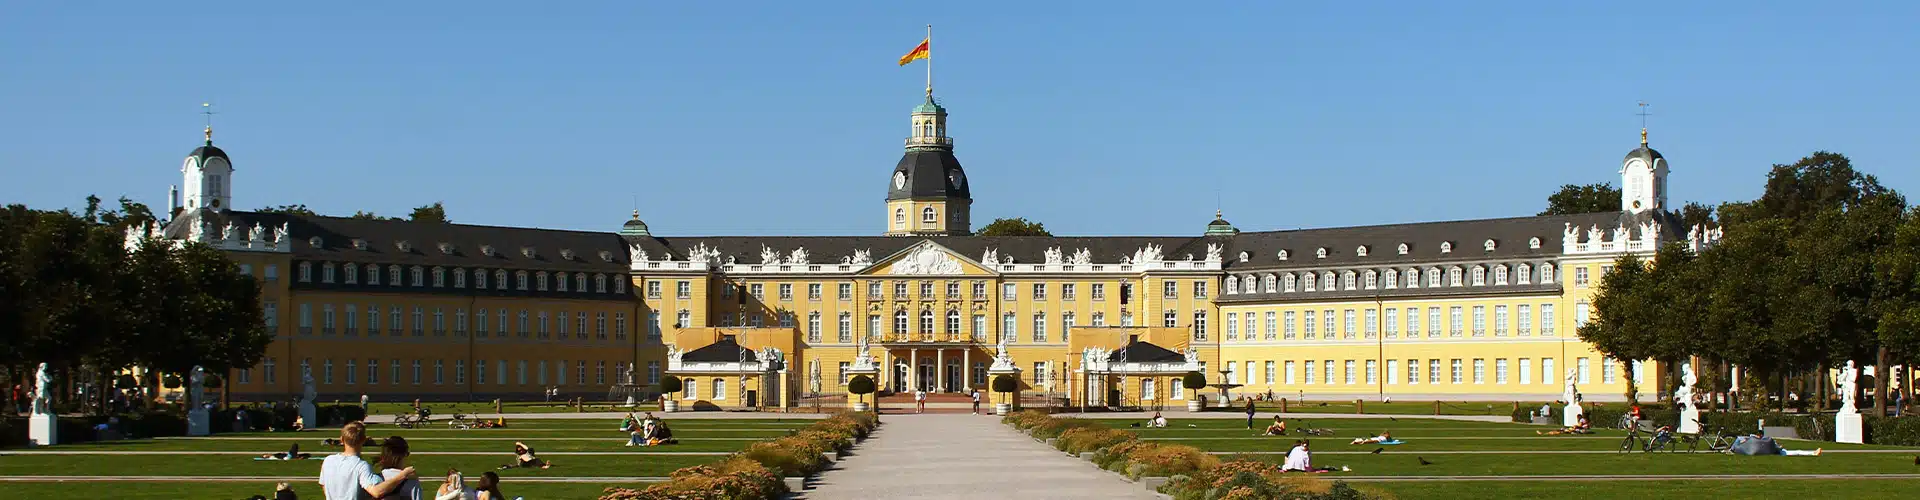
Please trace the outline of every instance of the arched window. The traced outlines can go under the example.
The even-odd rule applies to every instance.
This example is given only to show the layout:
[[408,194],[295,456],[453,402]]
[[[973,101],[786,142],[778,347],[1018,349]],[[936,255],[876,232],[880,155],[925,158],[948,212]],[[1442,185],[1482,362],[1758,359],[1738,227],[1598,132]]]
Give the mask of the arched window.
[[1388,269],[1385,273],[1385,279],[1384,288],[1389,289],[1397,289],[1399,272],[1394,269]]
[[570,289],[569,276],[565,273],[559,273],[555,275],[556,287],[556,291],[563,292],[568,292]]
[[1376,288],[1377,284],[1377,272],[1373,270],[1369,270],[1364,273],[1363,280],[1363,287],[1370,290]]
[[389,265],[388,270],[389,280],[388,284],[392,286],[402,286],[404,277],[401,266],[395,265]]
[[[1302,281],[1302,289],[1306,292],[1313,292],[1317,290],[1317,277],[1311,273],[1302,273],[1301,277]],[[1289,282],[1293,279],[1289,274]]]
[[357,264],[351,263],[347,263],[344,267],[344,276],[346,284],[357,284],[359,280]]
[[1296,275],[1291,273],[1286,273],[1284,280],[1284,292],[1294,292],[1296,289]]
[[1541,264],[1540,271],[1540,282],[1543,284],[1552,284],[1557,282],[1557,277],[1555,273],[1555,269],[1553,265],[1549,263]]
[[606,293],[607,276],[603,274],[595,275],[595,292],[600,293]]
[[1436,288],[1442,285],[1440,270],[1437,268],[1429,268],[1426,272],[1427,287],[1432,288]]
[[1354,290],[1356,287],[1356,274],[1352,271],[1344,271],[1341,276],[1342,282],[1342,288],[1345,290]]
[[1442,242],[1440,249],[1441,253],[1450,253],[1452,249],[1451,242]]
[[922,211],[922,217],[923,223],[937,223],[936,210],[932,207],[925,207]]
[[[1276,276],[1271,274],[1267,274],[1262,277],[1263,289],[1266,293],[1273,293],[1278,291],[1276,287]],[[1289,289],[1288,291],[1293,291]]]
[[369,265],[367,268],[367,285],[380,285],[380,267],[377,265]]
[[935,332],[934,317],[934,313],[929,309],[923,308],[920,317],[920,332],[924,334],[929,334]]
[[517,283],[516,289],[523,291],[528,290],[530,284],[527,271],[521,270],[523,271],[517,271],[515,276]]
[[1463,269],[1455,265],[1448,270],[1448,286],[1462,286],[1463,282]]
[[535,273],[535,287],[537,291],[548,291],[548,275],[545,271]]
[[1322,272],[1322,289],[1326,291],[1336,291],[1335,277],[1334,273],[1330,271]]
[[1494,239],[1489,239],[1484,242],[1484,250],[1490,252],[1496,249],[1497,243]]
[[898,228],[904,227],[905,221],[905,212],[903,208],[897,208],[894,215],[894,225]]
[[505,290],[510,286],[506,270],[494,270],[495,289],[500,290]]
[[1400,243],[1397,248],[1397,253],[1400,255],[1404,255],[1408,254],[1409,250],[1409,245],[1405,243]]
[[1529,239],[1529,249],[1539,249],[1541,245],[1541,240],[1537,237],[1533,237]]
[[1238,293],[1240,278],[1233,276],[1229,276],[1224,283],[1224,293],[1230,295]]
[[1357,257],[1358,256],[1364,257],[1368,255],[1368,247],[1364,245],[1356,247],[1355,253]]
[[1476,266],[1472,270],[1472,286],[1484,286],[1486,283],[1486,269],[1482,266]]
[[476,269],[473,273],[473,277],[475,284],[475,288],[479,289],[483,289],[487,288],[487,279],[488,275],[486,270],[482,269]]
[[421,286],[425,286],[425,270],[419,266],[414,266],[410,268],[412,280],[412,286],[420,287]]
[[1508,269],[1506,265],[1499,265],[1494,268],[1494,285],[1508,285]]
[[961,321],[961,315],[957,309],[949,309],[946,314],[946,333],[951,334],[957,334],[962,332]]
[[1320,258],[1322,259],[1326,258],[1328,252],[1325,247],[1321,247],[1316,250],[1316,258]]
[[1531,267],[1526,264],[1520,264],[1516,269],[1516,275],[1517,283],[1522,285],[1531,284]]
[[894,326],[893,333],[898,334],[905,334],[908,327],[908,313],[903,309],[897,309],[894,319]]

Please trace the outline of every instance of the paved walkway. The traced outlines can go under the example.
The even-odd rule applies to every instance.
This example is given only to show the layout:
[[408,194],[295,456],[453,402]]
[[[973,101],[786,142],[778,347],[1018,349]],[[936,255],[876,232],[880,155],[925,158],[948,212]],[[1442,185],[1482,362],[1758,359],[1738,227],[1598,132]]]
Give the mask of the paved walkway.
[[1002,424],[999,418],[970,414],[885,415],[881,429],[855,449],[855,454],[821,475],[815,488],[796,496],[810,500],[898,498],[942,499],[976,499],[986,497],[1034,499],[1152,499],[1161,497],[1110,472],[1099,470],[1086,461],[1072,458]]

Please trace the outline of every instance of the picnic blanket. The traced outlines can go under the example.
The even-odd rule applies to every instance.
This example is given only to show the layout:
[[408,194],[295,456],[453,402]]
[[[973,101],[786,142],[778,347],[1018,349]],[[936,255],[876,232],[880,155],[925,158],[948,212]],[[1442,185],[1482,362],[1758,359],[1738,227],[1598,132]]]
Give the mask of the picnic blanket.
[[1398,445],[1405,444],[1405,441],[1396,438],[1396,439],[1391,440],[1379,442],[1375,444],[1386,445]]

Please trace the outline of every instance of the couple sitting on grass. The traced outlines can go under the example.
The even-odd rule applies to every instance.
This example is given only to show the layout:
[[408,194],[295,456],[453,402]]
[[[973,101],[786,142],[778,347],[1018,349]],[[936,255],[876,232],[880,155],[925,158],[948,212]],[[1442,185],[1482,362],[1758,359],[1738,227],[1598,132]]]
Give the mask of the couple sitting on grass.
[[1536,434],[1545,435],[1587,434],[1592,434],[1591,424],[1587,416],[1583,414],[1577,417],[1577,421],[1575,425],[1570,427],[1566,427],[1558,430],[1543,432],[1536,430]]
[[630,413],[622,422],[620,430],[629,433],[630,439],[625,446],[653,446],[665,444],[677,444],[677,440],[672,437],[672,432],[667,427],[662,420],[647,412],[645,418],[638,418]]
[[1328,467],[1312,467],[1308,441],[1304,440],[1297,440],[1294,447],[1289,451],[1281,468],[1281,472],[1303,472],[1322,473],[1338,471],[1351,471],[1349,467],[1344,466],[1338,470]]

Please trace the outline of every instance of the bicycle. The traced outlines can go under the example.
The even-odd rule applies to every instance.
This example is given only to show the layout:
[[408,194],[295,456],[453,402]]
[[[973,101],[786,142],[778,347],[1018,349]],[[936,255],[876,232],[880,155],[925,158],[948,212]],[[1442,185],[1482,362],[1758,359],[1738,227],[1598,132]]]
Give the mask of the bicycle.
[[1689,452],[1695,451],[1701,442],[1705,442],[1709,451],[1720,453],[1730,453],[1734,442],[1739,435],[1728,432],[1723,424],[1714,428],[1710,438],[1705,435],[1697,435],[1689,442]]
[[1641,437],[1641,431],[1636,427],[1629,427],[1627,436],[1619,443],[1619,453],[1627,454],[1632,452],[1637,448],[1644,449],[1649,442],[1646,438]]

